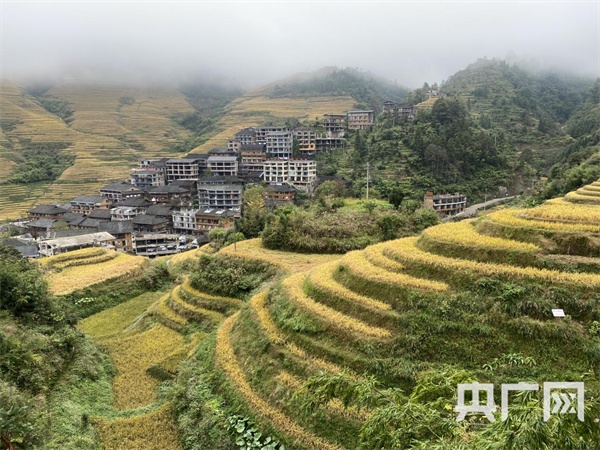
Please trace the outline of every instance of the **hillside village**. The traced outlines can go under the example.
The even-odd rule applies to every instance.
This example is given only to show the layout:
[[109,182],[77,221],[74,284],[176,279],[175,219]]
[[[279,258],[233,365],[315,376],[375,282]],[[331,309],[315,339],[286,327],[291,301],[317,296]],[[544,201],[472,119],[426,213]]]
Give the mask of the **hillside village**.
[[[149,257],[173,254],[208,242],[208,233],[215,228],[234,228],[234,220],[241,217],[244,187],[260,184],[265,186],[265,205],[270,208],[294,202],[299,192],[309,196],[323,179],[317,172],[316,155],[335,149],[343,149],[346,143],[346,133],[371,127],[375,121],[375,112],[371,110],[356,110],[341,114],[326,114],[311,127],[267,126],[241,129],[228,142],[227,147],[211,149],[207,154],[190,154],[180,158],[141,159],[136,167],[131,169],[130,179],[111,183],[101,188],[98,194],[85,193],[64,204],[41,204],[28,211],[28,217],[18,223],[26,230],[26,235],[6,242],[27,257],[45,257],[91,246],[102,246],[126,253]],[[460,194],[435,196],[428,191],[425,201],[426,206],[445,214],[454,214],[463,210],[467,199]],[[401,104],[386,100],[381,114],[408,120],[414,118],[420,105]],[[438,97],[435,92],[430,98]]]

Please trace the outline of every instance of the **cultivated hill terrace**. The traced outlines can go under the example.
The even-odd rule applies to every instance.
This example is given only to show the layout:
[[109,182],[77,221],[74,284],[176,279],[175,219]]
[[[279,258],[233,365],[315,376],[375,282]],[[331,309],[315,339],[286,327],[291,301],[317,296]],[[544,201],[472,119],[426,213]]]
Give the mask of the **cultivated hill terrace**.
[[[425,230],[421,235],[382,243],[293,275],[252,297],[248,307],[229,317],[218,330],[214,347],[214,369],[225,376],[214,384],[234,404],[241,403],[264,427],[294,449],[411,448],[418,444],[462,444],[475,449],[491,448],[484,426],[464,428],[455,418],[457,384],[468,380],[495,383],[498,391],[501,383],[524,381],[538,382],[585,379],[590,411],[597,407],[598,379],[597,327],[600,316],[597,294],[600,282],[600,182],[595,182],[559,199],[553,199],[534,209],[503,209],[475,220],[442,224]],[[563,424],[544,431],[558,448],[574,436],[583,436],[585,448],[592,448],[598,437],[598,429],[586,435],[595,415],[582,422],[562,417]],[[541,404],[533,402],[527,424],[542,423]],[[504,433],[510,433],[499,419],[493,426],[499,443]],[[563,309],[568,317],[562,319],[553,317],[552,309]],[[468,418],[470,424],[482,420],[476,416]],[[372,401],[364,400],[365,391]]]

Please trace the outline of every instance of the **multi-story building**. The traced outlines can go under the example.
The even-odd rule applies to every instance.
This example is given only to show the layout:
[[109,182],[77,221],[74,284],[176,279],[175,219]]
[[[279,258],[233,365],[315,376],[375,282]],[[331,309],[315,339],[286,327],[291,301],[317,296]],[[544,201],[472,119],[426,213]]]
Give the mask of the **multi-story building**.
[[266,135],[266,149],[267,155],[271,158],[288,158],[292,157],[293,149],[293,136],[291,132],[287,131],[279,131],[275,132],[271,132]]
[[130,206],[118,206],[111,209],[111,221],[116,221],[131,220],[140,214],[144,214],[145,212],[136,207]]
[[163,205],[186,205],[192,202],[192,195],[190,189],[180,186],[169,184],[171,185],[156,187],[149,190],[148,194],[154,204]]
[[287,182],[298,189],[307,192],[312,192],[312,191],[317,180],[317,166],[316,161],[305,159],[290,159],[288,169],[288,178]]
[[266,153],[263,145],[257,144],[242,144],[240,148],[241,165],[240,169],[246,171],[255,172],[257,171],[262,172],[263,168],[263,163],[266,158]]
[[263,145],[267,143],[267,135],[271,133],[290,133],[290,128],[283,126],[262,126],[264,127],[259,127],[255,129],[255,142],[253,143],[263,144]]
[[347,125],[348,129],[354,130],[358,130],[368,128],[374,124],[374,110],[364,110],[362,111],[351,111],[347,112]]
[[202,176],[202,172],[199,166],[206,162],[206,158],[198,157],[201,155],[189,155],[185,158],[170,159],[166,161],[167,179],[167,183],[177,180],[182,179],[190,180],[197,179]]
[[229,228],[233,227],[234,219],[234,215],[232,211],[223,209],[212,209],[199,209],[196,213],[196,229],[201,232],[207,232],[216,228]]
[[109,209],[112,203],[110,200],[102,196],[93,196],[83,195],[77,197],[70,202],[70,208],[72,213],[78,213],[86,215],[97,209]]
[[315,144],[316,152],[318,153],[335,149],[340,148],[344,148],[345,144],[345,138],[319,137],[315,138]]
[[191,209],[184,209],[186,210],[173,211],[172,216],[172,222],[173,230],[178,233],[193,234],[196,230],[196,214],[197,210]]
[[343,138],[345,134],[346,128],[346,122],[347,116],[343,114],[327,114],[323,116],[323,126],[328,137],[333,138]]
[[145,190],[152,187],[161,186],[165,185],[165,174],[164,170],[154,169],[153,168],[145,169],[135,168],[130,171],[132,185]]
[[[228,146],[227,148],[217,147],[213,148],[208,152],[209,158],[210,160],[210,156],[237,156],[237,150]],[[236,145],[232,145],[232,147],[236,147]]]
[[238,161],[236,156],[231,156],[211,155],[208,159],[208,170],[212,176],[236,176],[238,171]]
[[281,184],[287,182],[288,176],[288,160],[283,160],[276,159],[274,160],[265,160],[263,164],[263,178],[265,183],[273,185],[276,184]]
[[239,154],[241,144],[239,140],[233,139],[231,140],[229,140],[227,144],[227,148],[235,154]]
[[399,104],[395,102],[391,101],[385,101],[383,105],[383,113],[390,116],[397,116],[403,118],[411,118],[415,117],[416,113],[416,107],[412,104]]
[[315,155],[316,151],[316,132],[309,128],[298,128],[293,131],[293,135],[298,145],[299,152],[303,157]]
[[115,182],[117,183],[112,183],[100,189],[100,195],[114,202],[120,202],[127,199],[134,198],[139,198],[144,196],[144,191],[141,189],[129,183],[125,182]]
[[286,160],[266,160],[264,164],[263,177],[266,183],[272,185],[288,183],[298,189],[307,192],[311,192],[317,180],[316,173],[316,161],[305,159],[290,159]]
[[198,192],[199,204],[201,208],[205,208],[228,209],[236,211],[240,211],[242,203],[242,198],[243,188],[241,185],[225,184],[212,184],[204,183],[198,185]]
[[235,134],[234,140],[238,141],[242,145],[253,144],[257,143],[256,140],[256,130],[253,128],[244,128]]
[[431,191],[426,193],[424,200],[424,206],[427,208],[434,209],[440,216],[453,216],[465,210],[467,199],[465,195],[459,193],[434,195]]

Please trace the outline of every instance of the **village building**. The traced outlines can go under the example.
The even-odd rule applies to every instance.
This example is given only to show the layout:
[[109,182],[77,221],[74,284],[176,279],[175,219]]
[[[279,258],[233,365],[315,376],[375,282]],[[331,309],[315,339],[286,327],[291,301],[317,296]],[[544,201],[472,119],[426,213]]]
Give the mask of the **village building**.
[[114,240],[109,243],[121,252],[132,253],[133,249],[132,245],[133,227],[132,220],[123,220],[121,221],[100,222],[98,225],[98,231],[105,231],[114,236]]
[[144,190],[146,190],[152,187],[161,186],[165,185],[166,182],[165,171],[151,168],[147,169],[134,168],[130,170],[131,179],[130,181],[132,185]]
[[110,200],[115,203],[120,202],[127,199],[133,198],[144,197],[144,191],[139,188],[134,186],[129,183],[125,182],[115,182],[117,183],[112,183],[100,189],[100,195]]
[[291,158],[293,151],[293,134],[288,131],[269,132],[266,136],[266,152],[269,158]]
[[383,105],[383,114],[390,116],[396,116],[402,118],[415,118],[417,110],[414,104],[399,104],[395,102],[391,101],[385,101]]
[[110,209],[96,209],[91,212],[87,215],[86,219],[92,219],[102,221],[110,221],[111,219],[111,213]]
[[135,255],[142,256],[153,257],[173,254],[178,252],[179,240],[179,234],[161,233],[145,233],[136,235],[133,239],[133,252]]
[[208,153],[210,159],[210,156],[237,156],[237,152],[235,149],[231,148],[227,147],[227,148],[218,147],[212,148]]
[[274,185],[287,183],[298,189],[307,192],[312,192],[317,179],[316,174],[316,161],[305,159],[290,159],[286,160],[266,160],[264,164],[263,177],[266,184]]
[[283,185],[270,185],[265,188],[265,204],[271,207],[278,206],[286,204],[293,203],[295,199],[297,190],[292,186],[281,184]]
[[110,233],[104,232],[96,232],[94,233],[84,234],[73,236],[62,237],[58,238],[41,241],[38,244],[40,256],[52,256],[67,252],[85,248],[101,246],[110,247],[115,238]]
[[242,198],[243,188],[241,185],[227,184],[198,184],[198,194],[199,204],[201,208],[205,208],[228,209],[236,211],[240,211],[242,203]]
[[259,144],[244,144],[240,146],[240,156],[241,160],[240,169],[244,171],[253,172],[257,171],[262,172],[263,167],[263,163],[266,158],[266,152],[264,146]]
[[208,159],[208,165],[207,169],[210,174],[216,176],[236,176],[238,172],[238,163],[237,156],[219,155],[211,155]]
[[213,229],[218,228],[225,228],[227,229],[233,227],[234,223],[234,214],[231,210],[217,209],[216,208],[202,209],[202,208],[196,211],[196,230],[204,232],[208,232]]
[[[334,149],[345,148],[345,138],[321,137],[317,137],[315,140],[315,149],[317,153],[326,152]],[[301,152],[301,156],[307,156]]]
[[135,207],[119,206],[111,209],[111,221],[116,221],[131,220],[138,215],[145,214],[145,210],[143,211]]
[[149,190],[148,193],[152,203],[160,205],[166,205],[170,206],[179,205],[186,205],[192,203],[192,195],[190,189],[172,184],[157,187]]
[[424,207],[432,209],[436,211],[442,217],[455,215],[463,211],[466,207],[467,197],[464,195],[459,193],[434,195],[432,191],[426,193],[424,200]]
[[143,215],[138,215],[132,219],[133,232],[156,233],[167,233],[171,228],[172,218],[159,217],[154,215],[145,214]]
[[255,128],[255,143],[261,144],[263,145],[267,144],[267,135],[273,133],[290,133],[289,127],[283,126],[264,126]]
[[257,143],[256,136],[256,130],[253,128],[244,128],[235,134],[234,140],[239,142],[240,145],[249,145]]
[[97,209],[103,209],[108,210],[112,206],[112,202],[105,197],[98,195],[99,196],[89,195],[81,195],[70,201],[70,211],[73,213],[78,213],[86,215]]
[[347,116],[344,114],[325,114],[323,117],[323,126],[328,138],[342,138],[344,137],[347,125]]
[[185,158],[168,159],[166,163],[167,179],[167,185],[174,181],[183,179],[186,180],[197,180],[204,173],[208,156],[206,155],[190,155]]
[[299,154],[303,156],[308,156],[316,154],[316,132],[310,128],[296,128],[293,132],[293,136],[298,146]]
[[28,217],[31,219],[38,219],[42,218],[51,219],[58,219],[68,212],[68,210],[54,205],[39,205],[34,208],[28,211]]
[[374,125],[374,110],[358,110],[356,111],[347,111],[347,125],[348,129],[353,130],[359,130],[367,128]]

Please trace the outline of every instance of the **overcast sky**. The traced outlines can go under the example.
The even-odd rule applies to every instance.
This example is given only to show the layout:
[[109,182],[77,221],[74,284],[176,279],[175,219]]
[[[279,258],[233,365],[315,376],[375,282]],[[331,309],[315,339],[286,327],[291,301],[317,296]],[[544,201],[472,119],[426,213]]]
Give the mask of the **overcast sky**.
[[1,77],[18,79],[47,77],[57,80],[176,81],[199,74],[212,78],[229,79],[245,87],[254,86],[296,73],[315,70],[325,66],[357,67],[391,79],[412,88],[422,85],[424,81],[439,82],[481,57],[526,60],[541,68],[563,68],[582,75],[599,76],[599,1],[462,1],[320,2],[258,1],[180,2],[37,2],[1,0]]

